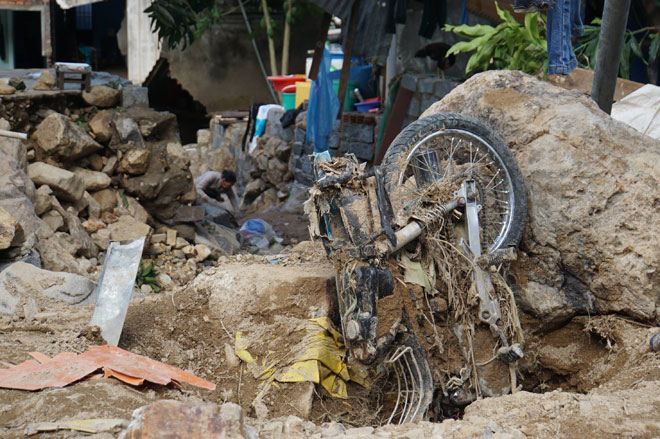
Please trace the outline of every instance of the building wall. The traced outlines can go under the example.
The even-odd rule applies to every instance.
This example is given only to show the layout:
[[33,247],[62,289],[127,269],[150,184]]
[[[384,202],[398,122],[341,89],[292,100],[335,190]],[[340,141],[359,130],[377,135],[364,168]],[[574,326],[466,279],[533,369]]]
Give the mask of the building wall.
[[0,23],[2,26],[2,43],[4,46],[4,51],[5,57],[0,60],[0,69],[14,69],[14,47],[12,42],[13,38],[13,12],[6,10],[0,10]]
[[[242,16],[233,15],[223,19],[222,25],[214,27],[199,40],[183,51],[179,50],[169,51],[162,53],[168,59],[171,74],[193,97],[204,105],[208,112],[242,109],[247,109],[253,103],[272,103],[272,98],[261,71]],[[291,43],[289,73],[304,73],[305,65],[306,51],[313,48],[317,36],[320,19],[320,15],[293,25]],[[259,27],[260,16],[251,17],[251,25],[257,36],[257,44],[268,73],[270,65],[268,55],[267,42]],[[280,36],[276,34],[276,48],[281,49]],[[277,64],[280,69],[281,53],[277,52]]]

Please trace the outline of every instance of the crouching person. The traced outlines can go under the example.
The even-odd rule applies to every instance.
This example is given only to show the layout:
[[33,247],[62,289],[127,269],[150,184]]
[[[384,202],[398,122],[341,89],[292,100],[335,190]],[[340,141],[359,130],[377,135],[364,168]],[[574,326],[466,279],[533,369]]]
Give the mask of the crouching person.
[[[236,174],[230,170],[223,170],[222,172],[214,171],[207,171],[195,179],[195,184],[197,192],[197,200],[198,204],[205,207],[206,215],[212,218],[214,222],[231,227],[237,227],[237,219],[241,216],[238,203],[233,188],[236,181]],[[229,201],[229,206],[226,201]]]

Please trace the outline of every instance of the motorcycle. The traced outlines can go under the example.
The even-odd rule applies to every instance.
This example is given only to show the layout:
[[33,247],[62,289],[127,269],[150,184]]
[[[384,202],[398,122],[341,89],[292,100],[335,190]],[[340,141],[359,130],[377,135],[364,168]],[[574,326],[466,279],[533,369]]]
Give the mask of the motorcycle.
[[339,315],[344,341],[353,360],[381,371],[387,385],[385,403],[390,414],[386,422],[415,422],[425,419],[438,420],[456,415],[466,405],[479,398],[506,394],[517,390],[517,362],[523,355],[524,342],[513,295],[503,275],[509,261],[514,260],[526,219],[526,195],[522,175],[513,155],[499,135],[476,119],[461,114],[438,114],[412,122],[396,138],[390,146],[381,165],[368,169],[351,155],[330,161],[315,159],[316,181],[306,208],[309,217],[311,237],[322,241],[337,270],[337,290]]

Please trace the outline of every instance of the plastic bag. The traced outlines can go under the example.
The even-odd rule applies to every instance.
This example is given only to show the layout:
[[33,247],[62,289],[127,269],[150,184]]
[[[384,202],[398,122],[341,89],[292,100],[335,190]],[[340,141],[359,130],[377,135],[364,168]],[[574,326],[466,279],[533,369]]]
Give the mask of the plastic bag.
[[248,246],[255,247],[262,249],[269,247],[271,242],[274,241],[280,242],[281,240],[275,233],[271,225],[261,219],[249,219],[241,227],[239,231],[243,242],[245,242]]
[[332,132],[339,109],[339,100],[332,86],[332,81],[329,77],[329,73],[331,61],[331,56],[328,51],[324,49],[323,55],[317,79],[312,84],[310,92],[309,104],[307,116],[307,125],[306,142],[314,141],[314,152],[322,152],[328,150],[328,139]]

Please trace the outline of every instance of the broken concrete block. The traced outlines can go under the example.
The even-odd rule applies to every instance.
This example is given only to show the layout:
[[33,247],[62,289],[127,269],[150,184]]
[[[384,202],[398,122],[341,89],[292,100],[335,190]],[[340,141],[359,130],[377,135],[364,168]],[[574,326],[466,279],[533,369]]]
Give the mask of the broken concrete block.
[[142,237],[146,237],[148,238],[151,232],[151,227],[146,224],[140,222],[129,215],[122,215],[117,222],[109,225],[108,227],[112,241],[125,241],[138,239]]
[[142,107],[149,108],[148,88],[139,86],[131,85],[122,85],[122,91],[121,106],[126,108],[131,107]]
[[88,135],[86,131],[76,124],[71,121],[68,117],[58,113],[52,113],[47,117],[38,125],[34,135],[37,141],[37,147],[46,154],[55,156],[64,161],[70,161],[79,159],[104,148]]
[[89,92],[83,90],[82,96],[84,101],[90,105],[94,106],[107,108],[116,106],[119,101],[119,98],[121,93],[119,90],[102,85],[92,87]]
[[150,151],[145,148],[135,148],[126,152],[119,163],[118,172],[122,172],[135,175],[144,174],[149,163],[149,159]]
[[164,233],[161,233],[157,234],[153,234],[151,237],[151,242],[152,244],[163,243],[166,241],[166,236],[168,236]]
[[86,191],[96,191],[101,190],[106,188],[110,185],[111,181],[110,177],[106,174],[102,172],[93,171],[77,167],[70,170],[82,179],[84,183]]
[[177,231],[172,229],[167,229],[166,232],[166,244],[171,247],[175,246],[177,242]]
[[35,183],[41,185],[48,185],[57,196],[67,201],[77,201],[81,199],[85,190],[84,183],[82,179],[71,172],[42,162],[36,162],[28,165],[28,177]]

